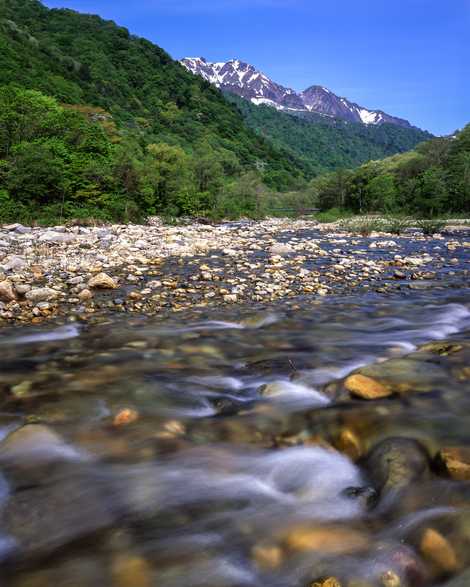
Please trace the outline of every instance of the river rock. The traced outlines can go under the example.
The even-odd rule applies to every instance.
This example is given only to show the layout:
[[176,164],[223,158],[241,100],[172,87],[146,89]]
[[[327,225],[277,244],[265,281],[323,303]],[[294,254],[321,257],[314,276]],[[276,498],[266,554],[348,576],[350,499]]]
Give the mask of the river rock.
[[118,286],[114,279],[105,273],[100,273],[89,279],[88,286],[93,289],[116,289]]
[[349,554],[367,549],[370,544],[369,539],[365,534],[356,530],[349,528],[337,526],[312,527],[304,526],[299,526],[290,530],[285,537],[284,543],[288,550],[299,552],[315,551],[330,554]]
[[56,478],[45,479],[46,485],[21,490],[13,493],[4,507],[0,519],[3,531],[15,541],[16,547],[12,555],[14,559],[26,562],[39,558],[48,556],[75,541],[89,537],[111,526],[114,520],[109,501],[99,488],[97,481],[74,473],[71,469],[67,474]]
[[444,471],[453,479],[462,481],[465,480],[470,480],[470,447],[447,447],[440,450],[436,458],[436,462],[439,468]]
[[11,255],[7,260],[7,261],[3,266],[4,270],[7,271],[18,271],[26,267],[27,263],[23,258],[15,255]]
[[60,294],[55,290],[46,286],[45,288],[36,288],[32,289],[25,294],[26,299],[30,301],[34,304],[55,299]]
[[0,444],[0,465],[9,481],[14,487],[30,486],[43,482],[47,475],[59,465],[66,463],[75,463],[86,462],[90,460],[86,454],[79,451],[67,443],[49,427],[36,424],[31,424],[22,427],[8,435]]
[[260,544],[253,547],[252,554],[253,561],[258,568],[265,571],[272,571],[278,569],[281,565],[283,561],[283,555],[282,550],[278,545]]
[[415,360],[411,358],[400,358],[389,360],[362,368],[357,373],[379,382],[386,387],[392,392],[403,393],[414,391],[428,391],[448,381],[448,375],[442,367],[432,362],[420,360]]
[[384,440],[375,445],[364,460],[364,466],[375,488],[381,493],[399,490],[416,481],[427,477],[429,470],[429,455],[421,443],[414,439],[399,437],[392,437]]
[[447,539],[435,529],[429,528],[424,533],[421,539],[420,550],[422,554],[433,566],[439,574],[451,574],[457,571],[459,566],[456,554],[453,548]]
[[38,241],[42,243],[64,244],[72,242],[77,238],[71,234],[67,234],[54,231],[49,231],[39,236]]
[[0,283],[0,300],[6,302],[10,302],[16,300],[16,294],[11,281],[7,279],[1,282]]
[[286,255],[294,252],[294,250],[292,246],[288,244],[281,243],[277,243],[277,244],[272,245],[269,250],[270,254],[273,255]]
[[115,557],[111,566],[111,572],[113,580],[113,587],[151,587],[154,585],[151,568],[149,564],[144,558],[137,556],[133,556],[121,554]]
[[388,386],[370,377],[358,373],[350,376],[346,379],[345,384],[346,389],[350,392],[352,396],[367,400],[372,400],[385,398],[390,396],[393,392]]
[[92,293],[89,289],[86,288],[79,292],[78,297],[79,301],[83,303],[84,302],[91,300],[93,298],[93,294]]

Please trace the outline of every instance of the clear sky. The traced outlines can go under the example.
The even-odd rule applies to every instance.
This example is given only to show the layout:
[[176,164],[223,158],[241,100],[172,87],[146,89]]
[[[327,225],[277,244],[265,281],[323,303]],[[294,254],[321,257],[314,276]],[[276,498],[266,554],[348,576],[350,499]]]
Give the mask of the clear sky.
[[237,58],[253,64],[279,83],[300,90],[314,84],[323,85],[335,92],[369,108],[379,108],[393,115],[406,118],[414,124],[437,134],[451,133],[470,121],[470,0],[132,0],[45,0],[49,7],[66,7],[108,18],[155,42],[177,59],[187,56],[205,56],[208,60],[221,61]]

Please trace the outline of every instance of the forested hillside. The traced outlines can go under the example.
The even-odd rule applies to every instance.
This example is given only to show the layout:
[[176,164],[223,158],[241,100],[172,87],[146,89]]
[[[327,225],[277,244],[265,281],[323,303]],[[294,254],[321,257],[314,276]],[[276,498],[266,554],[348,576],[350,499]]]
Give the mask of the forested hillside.
[[336,207],[358,212],[381,211],[391,213],[407,213],[430,217],[452,213],[470,213],[470,125],[468,125],[454,137],[436,138],[419,145],[415,150],[379,161],[372,161],[353,171],[338,171],[314,180],[314,196],[323,210]]
[[268,106],[257,106],[233,94],[226,94],[228,99],[239,107],[248,126],[280,148],[287,150],[304,161],[312,173],[316,174],[341,168],[351,168],[359,166],[367,161],[379,159],[412,149],[419,143],[432,138],[431,134],[413,127],[405,128],[390,124],[375,126],[330,119],[313,113],[302,113],[295,115],[285,113]]
[[[274,147],[245,126],[238,110],[210,85],[189,73],[162,50],[150,42],[133,36],[125,29],[95,16],[84,15],[68,10],[49,10],[35,0],[3,0],[0,6],[0,78],[4,88],[2,93],[1,184],[3,198],[25,200],[30,193],[32,208],[59,205],[72,213],[85,215],[104,208],[113,216],[136,210],[144,214],[165,210],[175,213],[201,213],[213,208],[216,195],[233,190],[236,182],[245,175],[259,171],[260,179],[275,189],[287,189],[304,185],[309,176],[308,167],[292,154]],[[76,116],[82,116],[81,126],[98,135],[108,144],[100,153],[100,166],[92,156],[71,164],[70,151],[75,152],[77,145],[66,138],[77,128],[76,118],[62,117],[62,125],[72,123],[70,130],[62,126],[39,130],[34,123],[25,136],[11,131],[23,111],[34,112],[40,102],[47,115],[56,116],[58,111],[75,106]],[[18,178],[26,173],[26,165],[53,160],[54,177],[48,178],[31,194]],[[23,90],[37,90],[43,95],[27,93]],[[20,124],[28,124],[32,121],[26,116]]]

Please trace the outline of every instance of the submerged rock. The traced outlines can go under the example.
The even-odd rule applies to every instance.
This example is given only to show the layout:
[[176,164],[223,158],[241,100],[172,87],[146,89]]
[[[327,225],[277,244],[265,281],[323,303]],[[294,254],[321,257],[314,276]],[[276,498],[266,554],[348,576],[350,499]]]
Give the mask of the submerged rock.
[[447,447],[440,450],[436,458],[436,462],[437,466],[453,479],[458,480],[470,480],[470,447]]
[[429,528],[424,532],[421,540],[420,549],[422,554],[433,566],[438,574],[449,574],[454,573],[458,570],[459,566],[456,554],[452,546],[446,538],[435,529]]
[[414,439],[398,437],[394,437],[383,440],[372,449],[364,460],[364,466],[375,488],[381,493],[399,490],[416,481],[425,478],[429,472],[429,457],[426,450],[421,443]]
[[75,464],[89,460],[86,454],[79,451],[67,443],[51,429],[46,426],[34,424],[30,424],[10,433],[4,441],[0,443],[0,466],[3,470],[5,475],[13,488],[18,489],[24,487],[30,487],[42,484],[48,481],[48,476],[59,468],[68,463]]
[[7,502],[0,517],[0,523],[4,532],[14,540],[15,548],[11,555],[15,560],[29,561],[50,555],[73,542],[93,535],[100,531],[110,527],[114,521],[109,502],[101,492],[94,481],[86,476],[78,476],[69,471],[68,475],[54,479],[49,479],[47,485],[15,492]]
[[351,528],[335,526],[314,527],[304,526],[300,526],[292,529],[288,532],[285,538],[285,545],[288,550],[299,552],[313,551],[330,554],[349,554],[367,549],[370,543],[367,535]]
[[381,399],[392,395],[393,391],[386,385],[370,377],[360,374],[356,374],[346,378],[345,385],[346,389],[355,397],[367,400]]

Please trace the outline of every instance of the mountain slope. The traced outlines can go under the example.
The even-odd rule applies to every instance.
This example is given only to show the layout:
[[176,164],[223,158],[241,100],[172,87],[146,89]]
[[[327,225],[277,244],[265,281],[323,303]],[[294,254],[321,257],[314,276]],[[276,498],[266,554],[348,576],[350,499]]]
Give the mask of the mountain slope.
[[351,123],[336,119],[326,120],[314,113],[300,113],[297,117],[264,105],[257,106],[233,94],[227,94],[227,99],[237,104],[248,126],[280,148],[287,149],[295,156],[302,158],[315,174],[342,168],[350,168],[358,166],[370,160],[375,160],[413,149],[418,143],[431,139],[432,135],[415,128],[404,128],[390,124],[376,126]]
[[192,73],[198,75],[210,83],[223,90],[237,95],[248,100],[257,105],[264,104],[289,112],[313,112],[328,117],[337,118],[350,122],[354,122],[372,125],[392,124],[409,129],[412,125],[407,121],[387,114],[380,110],[370,110],[337,95],[322,86],[314,85],[300,93],[276,83],[253,66],[238,60],[218,63],[211,63],[203,58],[185,58],[180,62]]
[[290,174],[294,178],[302,176],[301,164],[289,154],[281,152],[246,128],[238,111],[224,100],[218,91],[202,80],[191,75],[160,48],[144,39],[133,36],[125,29],[95,16],[80,14],[70,10],[50,10],[35,0],[3,0],[0,4],[0,79],[2,84],[14,83],[55,97],[63,103],[86,104],[103,108],[112,115],[120,128],[138,135],[145,142],[165,142],[182,146],[189,153],[205,140],[218,152],[233,154],[241,165],[255,167],[261,160],[266,170]]

